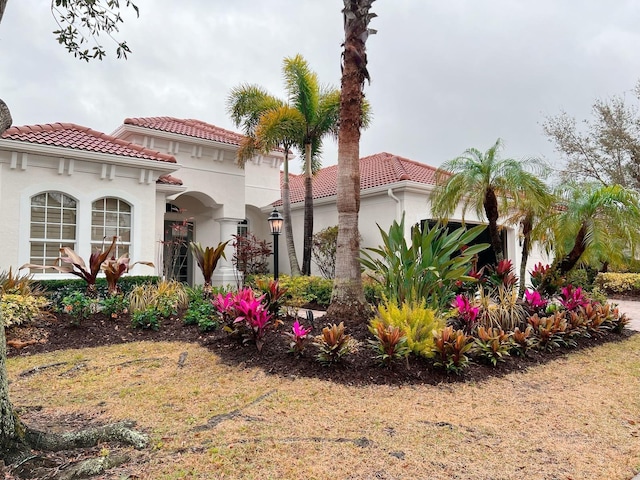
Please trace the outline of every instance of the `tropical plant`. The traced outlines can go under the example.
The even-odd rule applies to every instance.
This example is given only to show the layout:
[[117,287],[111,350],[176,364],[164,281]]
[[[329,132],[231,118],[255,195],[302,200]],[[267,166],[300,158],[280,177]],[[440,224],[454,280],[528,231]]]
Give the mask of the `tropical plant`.
[[267,306],[267,309],[272,316],[277,317],[284,300],[284,298],[288,290],[282,286],[278,280],[258,278],[256,281],[256,286],[263,294],[264,300]]
[[[461,204],[463,220],[468,210],[472,209],[479,219],[487,219],[492,249],[498,262],[504,258],[502,242],[498,224],[499,217],[508,213],[510,205],[518,205],[522,199],[533,197],[542,203],[546,197],[547,191],[545,184],[536,174],[536,170],[542,170],[541,164],[531,159],[525,163],[517,160],[499,158],[499,153],[503,145],[502,140],[498,139],[495,144],[484,153],[474,148],[468,149],[460,156],[443,164],[436,174],[437,187],[431,196],[432,212],[440,218],[447,219]],[[526,168],[534,168],[530,173]]]
[[211,284],[213,273],[221,257],[227,259],[224,250],[229,241],[225,242],[220,242],[217,247],[204,247],[198,242],[191,242],[190,245],[191,250],[204,278],[204,294],[206,298],[210,298],[212,290],[212,286]]
[[158,330],[160,326],[161,318],[164,317],[163,313],[159,311],[154,307],[150,307],[150,308],[133,312],[131,319],[131,323],[133,328],[140,328],[145,329]]
[[524,297],[525,305],[531,310],[535,312],[538,311],[543,311],[546,307],[549,301],[545,298],[536,290],[527,289],[524,293]]
[[239,324],[244,327],[241,332],[244,336],[244,342],[254,341],[253,342],[260,353],[264,344],[264,338],[268,327],[272,325],[273,316],[267,310],[262,302],[264,296],[257,297],[249,296],[246,298],[236,299],[235,309],[237,316],[233,324]]
[[197,325],[202,332],[207,331],[214,330],[218,327],[219,323],[216,309],[211,301],[205,298],[201,295],[193,295],[189,291],[189,304],[183,318],[184,325]]
[[605,186],[593,184],[578,184],[570,183],[562,185],[557,195],[559,205],[553,211],[553,220],[550,234],[555,260],[550,271],[545,274],[540,288],[545,289],[559,277],[563,277],[579,263],[595,266],[601,262],[615,263],[625,259],[625,252],[633,254],[640,238],[640,204],[637,192],[624,188],[619,185]]
[[513,285],[509,287],[500,286],[494,291],[487,293],[484,288],[479,288],[480,298],[480,307],[479,324],[487,328],[496,327],[501,328],[506,331],[511,331],[517,326],[525,326],[528,312],[520,300],[517,289]]
[[336,253],[336,267],[332,300],[327,314],[338,314],[347,310],[352,314],[366,311],[359,260],[360,254],[360,235],[358,229],[358,222],[360,202],[360,156],[359,143],[362,128],[366,128],[369,121],[369,108],[363,92],[365,79],[370,80],[367,64],[366,43],[368,36],[375,33],[374,29],[369,28],[370,21],[377,16],[369,11],[374,0],[344,0],[343,25],[345,35],[343,44],[342,61],[341,95],[339,115],[337,188],[338,235]]
[[155,266],[152,262],[140,261],[130,264],[129,254],[125,253],[118,258],[113,257],[107,258],[101,266],[101,268],[104,273],[107,280],[109,295],[115,295],[119,293],[118,282],[124,273],[126,273],[137,264],[141,264],[153,267]]
[[398,360],[405,359],[411,351],[407,344],[407,337],[400,328],[392,325],[385,325],[381,322],[377,321],[373,321],[369,326],[369,330],[374,336],[376,340],[369,340],[370,345],[377,351],[376,358],[380,364],[385,366],[390,367],[394,361]]
[[120,315],[128,313],[128,300],[126,296],[122,294],[116,294],[114,295],[109,295],[108,297],[100,299],[99,304],[99,308],[101,312],[110,317],[115,319],[119,317]]
[[470,360],[467,354],[474,348],[473,337],[467,335],[461,330],[455,330],[450,325],[439,331],[433,331],[434,343],[433,350],[434,362],[434,366],[444,368],[447,373],[454,373],[458,376],[469,365]]
[[327,326],[323,328],[322,333],[315,338],[314,345],[320,350],[316,358],[322,364],[326,366],[332,366],[339,363],[349,354],[353,353],[357,348],[357,343],[350,335],[345,333],[345,327],[343,321],[339,325],[333,324]]
[[44,289],[34,282],[32,275],[28,274],[14,274],[11,267],[10,267],[8,271],[4,271],[0,272],[0,295],[7,294],[11,294],[28,295],[32,294],[38,296],[44,294]]
[[117,237],[114,236],[110,245],[101,251],[98,251],[91,254],[89,260],[89,266],[88,268],[83,259],[70,247],[60,247],[61,256],[56,261],[59,265],[46,266],[30,264],[26,264],[20,267],[20,269],[26,268],[35,269],[53,269],[59,272],[72,274],[84,280],[86,283],[87,294],[93,298],[97,297],[96,282],[97,277],[102,265],[110,256],[116,245]]
[[486,362],[495,367],[498,362],[505,362],[505,356],[509,355],[511,345],[509,335],[500,328],[490,328],[486,329],[481,325],[477,330],[477,338],[474,340],[475,344],[475,353],[481,360]]
[[532,345],[532,339],[531,337],[533,330],[531,326],[528,324],[524,331],[521,331],[519,327],[516,327],[511,334],[511,347],[510,352],[515,354],[519,356],[526,356],[528,351]]
[[409,303],[405,302],[400,307],[394,302],[387,301],[377,307],[377,318],[371,321],[371,326],[377,331],[379,323],[384,327],[395,327],[399,328],[407,339],[407,346],[410,351],[416,355],[428,358],[432,357],[433,337],[433,332],[442,330],[445,326],[445,322],[437,316],[435,311],[424,306],[423,304],[415,302]]
[[301,356],[305,349],[310,338],[309,335],[312,329],[303,327],[299,322],[299,320],[297,320],[293,323],[291,332],[285,332],[285,335],[290,338],[289,347],[289,352],[297,356]]
[[447,229],[438,225],[430,228],[425,224],[423,231],[416,225],[411,228],[411,245],[407,244],[404,234],[404,215],[399,225],[395,220],[387,233],[378,226],[384,244],[376,248],[366,248],[362,253],[361,264],[370,271],[372,277],[383,285],[386,297],[399,305],[406,302],[425,301],[428,307],[443,311],[449,306],[454,295],[454,288],[457,281],[462,280],[473,281],[467,274],[471,267],[474,255],[487,248],[488,244],[479,244],[468,246],[483,230],[485,226],[477,226],[467,230],[463,226],[450,233]]
[[585,307],[589,302],[588,298],[584,294],[580,287],[574,289],[573,285],[567,285],[561,289],[561,294],[559,300],[562,306],[566,309],[570,311],[575,310],[581,307]]
[[541,317],[536,314],[529,318],[528,322],[532,329],[532,334],[531,343],[532,347],[538,350],[549,352],[566,344],[564,337],[566,333],[567,325],[565,312],[556,312],[548,317]]
[[189,298],[187,293],[183,284],[174,280],[169,281],[163,281],[156,284],[145,284],[134,287],[128,295],[129,307],[132,313],[153,309],[158,312],[161,316],[166,318],[177,313],[179,309],[188,307]]
[[466,333],[469,334],[475,329],[480,309],[480,307],[473,305],[465,295],[457,295],[451,305],[452,309],[453,321],[460,324],[461,329]]
[[[283,212],[285,237],[292,276],[300,276],[300,268],[296,254],[292,230],[290,199],[289,166],[289,157],[291,147],[297,144],[300,135],[299,128],[299,113],[284,101],[272,96],[265,90],[259,86],[244,84],[232,89],[227,99],[227,110],[237,128],[241,126],[245,136],[237,153],[239,165],[243,166],[245,162],[255,154],[256,150],[269,151],[276,147],[281,147],[284,152],[282,187]],[[258,123],[262,123],[260,128],[259,137],[257,131]]]

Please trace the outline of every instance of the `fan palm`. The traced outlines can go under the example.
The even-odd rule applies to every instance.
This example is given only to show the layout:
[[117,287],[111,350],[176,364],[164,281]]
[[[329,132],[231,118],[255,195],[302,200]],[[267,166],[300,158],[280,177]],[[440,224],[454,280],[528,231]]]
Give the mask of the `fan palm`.
[[[432,211],[435,216],[446,220],[461,204],[463,220],[467,211],[471,208],[480,220],[488,220],[488,227],[492,249],[498,262],[504,259],[503,247],[499,230],[498,221],[501,214],[506,214],[510,200],[518,202],[522,198],[531,198],[542,202],[546,194],[546,186],[535,174],[527,170],[524,163],[514,159],[503,159],[498,156],[503,144],[500,138],[495,144],[484,153],[474,148],[467,149],[461,156],[444,163],[437,173],[437,186],[432,195]],[[531,166],[537,168],[536,162],[530,162]]]

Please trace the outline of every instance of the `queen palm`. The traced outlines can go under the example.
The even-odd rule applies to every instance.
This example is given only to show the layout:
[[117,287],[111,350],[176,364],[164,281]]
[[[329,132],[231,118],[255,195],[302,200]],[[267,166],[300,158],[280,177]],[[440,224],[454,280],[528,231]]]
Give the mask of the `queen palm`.
[[[481,220],[487,219],[491,245],[498,263],[505,258],[498,223],[499,217],[507,213],[509,202],[519,202],[523,197],[542,202],[546,194],[545,184],[533,173],[527,170],[524,163],[511,158],[503,159],[498,156],[503,144],[500,138],[495,144],[484,153],[474,148],[468,149],[460,156],[443,164],[437,173],[437,185],[432,195],[432,211],[435,216],[446,219],[461,205],[463,218],[470,207]],[[528,164],[535,168],[540,167],[535,161]]]
[[[301,54],[283,59],[283,73],[287,95],[287,102],[280,101],[258,87],[243,86],[232,92],[228,100],[228,108],[236,125],[244,125],[244,132],[247,137],[238,154],[250,158],[256,148],[267,150],[279,145],[285,149],[285,158],[283,188],[283,215],[285,219],[285,228],[291,229],[290,212],[290,203],[287,154],[290,147],[295,146],[302,152],[304,163],[305,189],[304,237],[302,274],[309,275],[311,267],[311,253],[313,230],[313,189],[312,180],[314,171],[318,169],[322,142],[325,136],[337,134],[340,96],[339,90],[320,86],[316,73],[311,70]],[[293,275],[298,261],[293,261],[295,253],[292,234],[285,231]]]
[[579,263],[592,264],[596,261],[619,262],[625,254],[634,254],[635,246],[640,239],[640,201],[636,191],[617,185],[605,186],[594,184],[568,184],[562,185],[558,193],[559,205],[554,210],[552,237],[555,260],[549,273],[543,280],[543,289],[555,278],[564,276]]
[[[290,148],[297,144],[296,140],[301,134],[298,130],[299,121],[289,121],[284,119],[295,116],[296,111],[288,106],[285,102],[271,95],[259,86],[246,84],[233,88],[227,100],[228,112],[237,128],[241,126],[245,137],[238,151],[239,164],[243,166],[245,161],[253,156],[256,150],[267,151],[280,147],[284,150],[282,194],[285,237],[290,267],[292,276],[300,276],[300,269],[295,250],[291,221],[289,175],[289,162]],[[266,122],[271,127],[264,131],[264,121],[260,135],[257,131],[262,117],[269,115],[270,121]],[[280,118],[282,122],[276,122],[275,118]],[[295,130],[290,133],[289,129]]]

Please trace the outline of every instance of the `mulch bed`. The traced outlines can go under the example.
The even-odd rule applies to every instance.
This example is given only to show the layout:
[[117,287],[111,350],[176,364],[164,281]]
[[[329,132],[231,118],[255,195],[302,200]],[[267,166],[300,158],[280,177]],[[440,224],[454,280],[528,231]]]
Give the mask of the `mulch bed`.
[[[397,363],[392,369],[379,367],[367,342],[372,338],[365,324],[347,324],[347,332],[361,343],[357,352],[348,356],[343,364],[332,368],[325,367],[315,360],[315,347],[309,346],[305,356],[295,359],[288,351],[288,340],[283,333],[289,330],[292,319],[287,319],[280,328],[267,334],[262,352],[258,352],[253,344],[245,346],[222,330],[201,333],[196,326],[185,326],[179,317],[164,321],[158,331],[132,329],[128,315],[115,319],[98,314],[83,322],[81,326],[72,325],[66,316],[51,316],[25,326],[18,326],[7,329],[8,357],[31,355],[65,349],[77,349],[139,341],[180,341],[197,343],[214,352],[227,364],[262,368],[265,373],[289,377],[313,377],[349,385],[386,384],[438,384],[443,382],[478,381],[516,371],[523,371],[530,367],[542,364],[580,349],[592,347],[606,342],[623,340],[636,333],[626,329],[623,334],[609,334],[596,338],[580,339],[577,348],[561,348],[549,353],[531,351],[527,357],[508,357],[496,367],[473,363],[461,376],[448,375],[425,360],[411,356],[408,366],[404,363]],[[323,325],[316,325],[316,333]]]

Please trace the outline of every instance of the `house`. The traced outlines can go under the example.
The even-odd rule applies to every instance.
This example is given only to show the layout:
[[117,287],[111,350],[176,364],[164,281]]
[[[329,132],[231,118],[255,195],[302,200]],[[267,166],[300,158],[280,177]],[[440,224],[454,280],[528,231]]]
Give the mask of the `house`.
[[[117,255],[128,251],[132,260],[154,261],[156,268],[137,265],[132,274],[162,274],[164,266],[174,269],[181,280],[202,283],[200,273],[187,258],[186,241],[197,241],[210,246],[229,239],[241,229],[250,228],[257,236],[268,237],[266,217],[261,208],[280,198],[279,175],[283,152],[257,156],[242,169],[238,168],[235,157],[242,135],[196,120],[186,120],[167,117],[129,118],[110,135],[72,124],[61,123],[9,128],[0,139],[0,198],[5,226],[0,232],[0,270],[25,264],[51,265],[59,255],[59,246],[70,246],[86,259],[94,249],[114,235],[119,237]],[[231,262],[232,248],[229,244],[213,279],[218,284],[236,283],[237,276]],[[32,269],[33,274],[54,278],[61,275],[51,270],[39,271]],[[176,252],[168,252],[165,245],[178,245]],[[166,262],[168,253],[172,253],[170,262]]]
[[[411,227],[416,224],[434,223],[434,219],[430,213],[430,196],[436,185],[436,168],[422,163],[389,153],[384,152],[360,158],[360,173],[361,199],[359,217],[359,228],[363,247],[376,247],[382,243],[378,225],[386,232],[394,220],[400,223],[403,213],[405,217],[405,238],[409,239]],[[314,177],[313,186],[314,208],[314,233],[338,223],[338,217],[336,206],[337,184],[337,165],[322,168]],[[290,176],[292,222],[298,259],[302,257],[304,202],[304,177],[300,175]],[[513,262],[515,272],[519,271],[521,256],[521,249],[519,232],[511,226],[505,226],[502,230],[505,256]],[[531,252],[528,262],[528,271],[538,262],[548,263],[550,261],[539,251],[535,249]],[[458,209],[449,220],[451,227],[456,228],[463,223],[462,209]],[[468,211],[463,222],[468,225],[484,223]],[[280,271],[287,271],[289,267],[287,255],[280,257]],[[486,230],[477,240],[486,244],[491,241]],[[480,258],[481,263],[492,263],[492,260]]]
[[[0,138],[0,201],[5,226],[0,232],[0,271],[26,264],[53,265],[62,245],[71,247],[85,259],[114,235],[118,236],[117,255],[128,252],[133,261],[154,261],[155,269],[139,264],[131,273],[146,275],[171,273],[182,281],[202,284],[202,277],[189,255],[186,246],[190,240],[211,246],[232,239],[234,234],[250,231],[259,238],[271,240],[266,219],[270,210],[280,201],[281,167],[284,155],[282,150],[256,156],[242,168],[237,167],[236,154],[243,136],[201,121],[166,117],[128,118],[110,135],[72,124],[60,123],[9,128]],[[435,168],[388,152],[361,158],[361,204],[359,224],[364,246],[376,246],[381,242],[377,224],[385,230],[404,213],[407,237],[411,225],[430,220],[429,196],[435,185]],[[336,193],[337,165],[321,169],[314,178],[314,232],[337,224]],[[292,224],[299,259],[302,255],[303,209],[304,188],[302,176],[291,175]],[[239,277],[232,264],[233,248],[229,243],[214,275],[214,284],[235,284]],[[520,254],[517,232],[511,228],[504,228],[505,252],[518,269]],[[56,278],[61,275],[54,270],[31,270],[38,277]],[[281,272],[289,272],[288,256],[283,251],[279,264]],[[461,212],[457,212],[450,220],[461,222]],[[479,219],[466,217],[466,223],[477,223]],[[530,261],[532,266],[540,257],[534,254]]]

